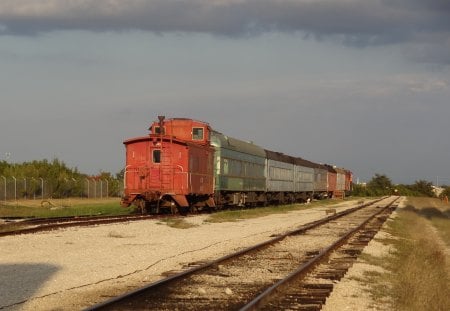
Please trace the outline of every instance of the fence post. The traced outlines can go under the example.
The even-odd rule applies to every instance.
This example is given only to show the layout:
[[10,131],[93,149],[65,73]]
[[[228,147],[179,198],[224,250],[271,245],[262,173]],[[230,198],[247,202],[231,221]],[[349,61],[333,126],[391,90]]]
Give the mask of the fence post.
[[101,179],[100,181],[100,197],[102,200],[103,196],[103,183]]
[[94,182],[94,197],[96,200],[97,196],[97,184],[95,179],[93,180]]
[[12,176],[12,177],[14,181],[14,200],[17,201],[17,180],[15,176]]
[[107,179],[105,179],[106,185],[106,198],[110,197],[109,196],[109,183]]
[[73,193],[75,193],[77,189],[76,190],[77,186],[77,181],[76,179],[72,177],[71,180],[73,181],[72,192],[72,197],[75,197],[75,194]]
[[41,200],[44,200],[44,181],[42,177],[38,179],[42,180],[41,181]]
[[4,182],[4,202],[6,206],[7,196],[7,181],[5,176],[0,176],[3,178]]
[[27,186],[27,182],[25,177],[24,180],[24,185],[25,199],[28,199]]
[[31,178],[32,182],[33,196],[33,200],[37,199],[36,198],[36,191],[35,187],[36,189],[35,182],[35,178],[33,177]]
[[88,178],[86,178],[87,184],[87,196],[89,200],[90,196],[90,189],[89,191],[90,187],[90,183]]

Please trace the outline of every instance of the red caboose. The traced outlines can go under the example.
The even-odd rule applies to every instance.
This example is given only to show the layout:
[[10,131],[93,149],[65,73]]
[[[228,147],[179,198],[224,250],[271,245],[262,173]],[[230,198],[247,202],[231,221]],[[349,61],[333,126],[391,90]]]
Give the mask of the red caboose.
[[350,195],[352,190],[353,184],[353,173],[351,171],[347,170],[346,170],[346,183],[345,185],[346,195]]
[[327,175],[328,175],[327,187],[328,197],[329,198],[333,198],[336,191],[337,185],[337,173],[333,166],[325,164],[326,167],[328,171]]
[[122,206],[136,205],[143,211],[150,209],[158,214],[163,208],[173,212],[177,208],[181,210],[197,207],[214,207],[213,192],[214,173],[213,168],[213,149],[210,145],[210,126],[206,123],[189,119],[166,119],[161,116],[158,121],[154,122],[150,128],[150,134],[146,136],[125,140],[126,152],[126,163],[124,179],[124,196],[122,200]]

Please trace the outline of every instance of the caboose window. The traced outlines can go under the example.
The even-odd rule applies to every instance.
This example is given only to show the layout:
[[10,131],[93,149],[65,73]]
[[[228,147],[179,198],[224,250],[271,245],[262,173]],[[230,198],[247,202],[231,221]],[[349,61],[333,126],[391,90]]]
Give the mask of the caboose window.
[[202,128],[196,128],[194,127],[192,131],[192,139],[195,140],[203,140],[204,138],[204,129]]
[[162,131],[161,133],[161,127],[159,126],[155,126],[154,129],[154,134],[165,134],[165,129],[163,126]]
[[160,163],[161,161],[161,150],[157,149],[156,149],[154,150],[153,151],[153,163]]

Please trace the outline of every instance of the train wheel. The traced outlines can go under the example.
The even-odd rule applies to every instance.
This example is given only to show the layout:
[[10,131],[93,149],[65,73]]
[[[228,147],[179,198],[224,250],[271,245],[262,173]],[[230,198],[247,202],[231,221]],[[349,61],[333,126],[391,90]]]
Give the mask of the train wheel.
[[146,204],[145,200],[141,199],[139,199],[138,201],[137,199],[136,205],[138,208],[138,209],[141,214],[146,214],[147,212],[146,208]]
[[189,213],[193,214],[197,214],[199,212],[199,208],[194,206],[190,206],[186,208],[186,211]]
[[171,205],[170,208],[171,214],[174,215],[179,213],[179,208],[177,206],[173,205]]

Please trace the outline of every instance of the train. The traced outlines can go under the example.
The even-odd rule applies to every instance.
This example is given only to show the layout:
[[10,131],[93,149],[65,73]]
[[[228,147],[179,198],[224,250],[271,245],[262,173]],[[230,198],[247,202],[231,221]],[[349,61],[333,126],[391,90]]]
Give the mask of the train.
[[314,199],[341,197],[349,195],[352,187],[352,174],[350,170],[326,164],[322,164],[266,149],[253,143],[230,137],[215,130],[206,122],[185,118],[166,118],[158,115],[158,119],[151,124],[148,135],[124,140],[126,152],[124,175],[124,191],[120,204],[125,207],[134,205],[144,213],[181,213],[220,209],[226,207],[247,207],[284,204],[300,202],[309,202]]

